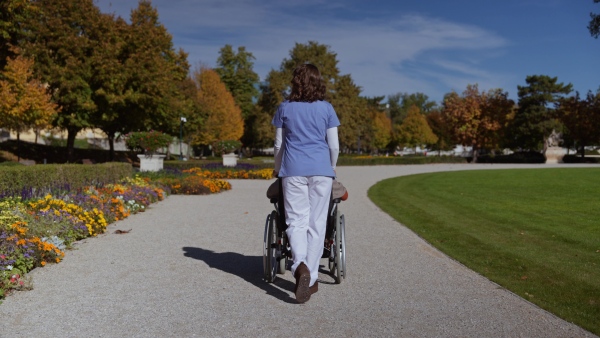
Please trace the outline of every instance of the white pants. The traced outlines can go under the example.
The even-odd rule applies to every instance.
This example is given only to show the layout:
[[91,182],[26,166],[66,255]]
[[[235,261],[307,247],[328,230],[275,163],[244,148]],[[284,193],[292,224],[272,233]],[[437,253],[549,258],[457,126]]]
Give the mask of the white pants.
[[284,177],[282,181],[286,221],[288,227],[286,231],[291,247],[293,264],[291,268],[293,276],[300,263],[304,262],[310,271],[311,275],[310,287],[317,281],[321,257],[323,253],[326,228],[326,224],[332,186],[332,178],[323,176],[312,176],[308,177],[295,176],[291,177]]

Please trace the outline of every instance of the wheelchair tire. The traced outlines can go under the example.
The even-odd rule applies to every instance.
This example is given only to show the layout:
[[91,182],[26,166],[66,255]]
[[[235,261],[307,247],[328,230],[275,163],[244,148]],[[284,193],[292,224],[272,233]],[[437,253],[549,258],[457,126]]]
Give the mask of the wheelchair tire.
[[334,267],[333,276],[335,280],[336,284],[340,284],[342,280],[342,244],[342,218],[340,212],[337,207],[334,216],[335,224],[334,233],[335,231],[334,237],[335,241],[333,251],[334,249]]
[[342,272],[341,274],[344,279],[347,277],[346,260],[346,253],[345,232],[345,219],[344,215],[340,215],[340,226],[341,240],[340,244],[341,248],[340,253],[340,259]]
[[272,213],[267,217],[267,221],[265,227],[265,231],[263,251],[263,260],[264,276],[265,280],[269,283],[273,283],[276,277],[277,269],[278,265],[277,258],[277,225],[276,227],[277,212],[272,210]]

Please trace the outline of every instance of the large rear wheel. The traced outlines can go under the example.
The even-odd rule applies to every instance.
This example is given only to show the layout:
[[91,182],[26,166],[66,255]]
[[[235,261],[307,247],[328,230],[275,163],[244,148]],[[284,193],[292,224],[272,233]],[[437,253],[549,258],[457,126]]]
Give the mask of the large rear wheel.
[[341,227],[342,218],[340,212],[338,208],[336,208],[334,216],[334,222],[335,220],[334,229],[334,238],[335,240],[333,249],[334,255],[334,265],[333,276],[335,280],[336,284],[340,284],[342,280],[342,272],[343,274],[342,265],[342,232]]
[[267,221],[265,227],[265,231],[263,253],[263,257],[264,277],[267,282],[272,283],[274,282],[276,276],[278,264],[277,259],[277,254],[278,250],[277,243],[277,228],[276,224],[277,212],[272,210],[272,213],[267,217]]
[[340,248],[341,248],[340,252],[340,256],[341,268],[342,272],[341,274],[344,279],[347,277],[346,260],[346,253],[345,232],[345,219],[344,215],[340,215],[340,231],[341,235]]

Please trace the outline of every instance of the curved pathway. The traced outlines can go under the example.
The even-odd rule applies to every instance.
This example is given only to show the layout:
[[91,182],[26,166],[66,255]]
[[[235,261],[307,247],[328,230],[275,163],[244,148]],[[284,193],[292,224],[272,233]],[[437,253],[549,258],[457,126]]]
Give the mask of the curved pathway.
[[[326,337],[594,337],[591,333],[564,321],[498,286],[444,255],[380,210],[366,197],[366,190],[379,180],[390,177],[426,172],[517,167],[546,168],[550,165],[421,165],[405,166],[338,167],[338,178],[349,190],[350,198],[340,206],[346,217],[348,277],[341,285],[332,284],[333,278],[321,273],[319,290],[307,304],[297,305],[293,297],[294,280],[289,271],[270,285],[262,281],[262,244],[265,218],[273,208],[264,195],[271,181],[247,180],[232,180],[233,191],[209,196],[171,196],[142,213],[110,225],[106,234],[78,243],[59,264],[32,271],[35,290],[13,294],[0,305],[0,337],[273,337],[277,336]],[[116,229],[133,230],[127,234],[113,234]]]

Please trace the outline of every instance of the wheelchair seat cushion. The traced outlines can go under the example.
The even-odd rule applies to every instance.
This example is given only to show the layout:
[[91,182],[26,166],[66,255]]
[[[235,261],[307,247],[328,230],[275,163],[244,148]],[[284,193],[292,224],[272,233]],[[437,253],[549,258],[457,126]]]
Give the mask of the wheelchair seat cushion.
[[[348,196],[348,190],[344,187],[342,183],[334,179],[332,183],[332,199],[340,199],[343,201],[347,200]],[[278,179],[268,187],[266,195],[269,199],[277,199],[279,196],[279,188]]]

